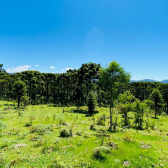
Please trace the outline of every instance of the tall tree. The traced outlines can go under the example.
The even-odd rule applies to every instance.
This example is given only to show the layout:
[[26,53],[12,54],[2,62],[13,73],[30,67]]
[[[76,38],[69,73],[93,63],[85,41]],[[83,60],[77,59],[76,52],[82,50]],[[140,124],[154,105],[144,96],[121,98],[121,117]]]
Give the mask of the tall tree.
[[116,95],[117,91],[121,85],[122,85],[130,81],[130,74],[126,72],[125,72],[123,67],[120,67],[120,64],[115,61],[112,61],[109,65],[108,67],[100,68],[99,73],[100,77],[100,81],[103,86],[105,86],[110,93],[109,95],[110,101],[110,125],[109,129],[112,129],[113,124],[112,119],[113,102]]
[[160,112],[163,106],[163,99],[161,94],[158,89],[154,89],[149,98],[151,100],[154,102],[155,117],[156,119],[156,117],[159,112],[159,110]]
[[25,82],[24,82],[20,80],[19,80],[15,82],[13,86],[13,91],[17,98],[18,102],[18,107],[20,107],[21,98],[27,95],[26,94],[27,91]]

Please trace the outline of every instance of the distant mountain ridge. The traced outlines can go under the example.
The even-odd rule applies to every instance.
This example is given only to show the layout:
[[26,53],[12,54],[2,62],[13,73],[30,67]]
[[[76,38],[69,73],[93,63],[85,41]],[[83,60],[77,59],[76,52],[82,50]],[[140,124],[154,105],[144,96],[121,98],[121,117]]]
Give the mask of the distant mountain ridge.
[[168,83],[168,79],[160,81],[158,81],[151,79],[144,79],[142,80],[131,80],[131,82],[155,82]]

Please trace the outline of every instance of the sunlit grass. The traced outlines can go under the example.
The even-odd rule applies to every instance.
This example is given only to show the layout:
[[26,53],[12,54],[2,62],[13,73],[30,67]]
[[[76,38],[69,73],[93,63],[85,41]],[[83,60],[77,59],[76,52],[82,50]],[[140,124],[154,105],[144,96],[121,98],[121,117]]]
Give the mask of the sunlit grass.
[[[80,107],[79,109],[75,107],[57,107],[45,105],[40,105],[28,106],[27,109],[15,110],[12,102],[0,101],[0,115],[2,122],[7,126],[3,130],[0,139],[0,167],[45,167],[88,167],[98,168],[107,167],[124,167],[124,161],[128,161],[130,163],[130,167],[168,167],[168,116],[159,116],[159,119],[154,119],[149,117],[150,122],[154,122],[154,128],[147,130],[136,130],[133,128],[125,129],[121,133],[122,121],[122,116],[115,114],[118,120],[118,126],[116,132],[111,133],[107,131],[109,126],[109,108],[101,107],[96,108],[97,113],[90,117],[86,117],[87,107]],[[110,153],[104,155],[104,158],[97,159],[93,157],[93,149],[102,145],[110,148]],[[105,114],[105,126],[99,125],[95,125],[96,130],[90,130],[90,125],[96,122],[98,117]],[[63,138],[59,136],[61,128],[72,129],[73,133],[72,137]],[[116,149],[108,145],[112,141],[119,147]],[[15,148],[16,144],[25,144],[26,146]],[[129,113],[131,123],[133,120],[133,113]],[[145,145],[150,148],[143,148],[143,145]]]

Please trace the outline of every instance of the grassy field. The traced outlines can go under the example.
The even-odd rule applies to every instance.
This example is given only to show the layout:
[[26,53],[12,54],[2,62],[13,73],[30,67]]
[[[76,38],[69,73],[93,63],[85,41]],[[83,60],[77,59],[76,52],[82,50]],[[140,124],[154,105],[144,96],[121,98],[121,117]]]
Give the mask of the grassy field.
[[[68,168],[72,167],[93,168],[131,167],[135,168],[152,167],[168,167],[168,116],[159,116],[159,119],[148,118],[153,126],[147,130],[125,129],[121,132],[121,124],[122,119],[121,115],[118,115],[118,126],[115,132],[108,132],[109,122],[109,108],[101,107],[103,108],[96,107],[96,113],[91,117],[86,117],[87,107],[80,107],[79,109],[75,107],[58,107],[46,105],[40,105],[28,106],[27,109],[17,110],[12,102],[0,101],[0,128],[1,132],[0,141],[0,167],[16,167],[20,168],[33,167],[45,168],[53,167]],[[64,129],[69,130],[72,136],[68,137],[60,137],[60,130]],[[105,113],[105,126],[96,124],[99,117],[103,115]],[[95,130],[91,130],[89,126],[95,123]],[[130,118],[134,115],[130,112],[129,116]],[[116,117],[117,114],[113,116]]]

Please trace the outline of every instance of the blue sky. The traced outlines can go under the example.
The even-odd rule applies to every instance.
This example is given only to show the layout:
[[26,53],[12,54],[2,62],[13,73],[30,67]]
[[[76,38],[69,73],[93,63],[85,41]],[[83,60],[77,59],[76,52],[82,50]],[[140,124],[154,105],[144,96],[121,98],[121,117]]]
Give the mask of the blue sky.
[[4,64],[4,68],[9,72],[13,72],[31,69],[39,70],[42,72],[51,72],[58,73],[65,72],[68,68],[77,69],[84,63],[92,62],[99,63],[103,66],[114,60],[120,63],[124,67],[126,71],[131,72],[132,80],[150,79],[161,80],[168,79],[168,18],[168,1],[166,0],[108,0],[51,0],[47,1],[41,0],[0,0],[0,63]]

